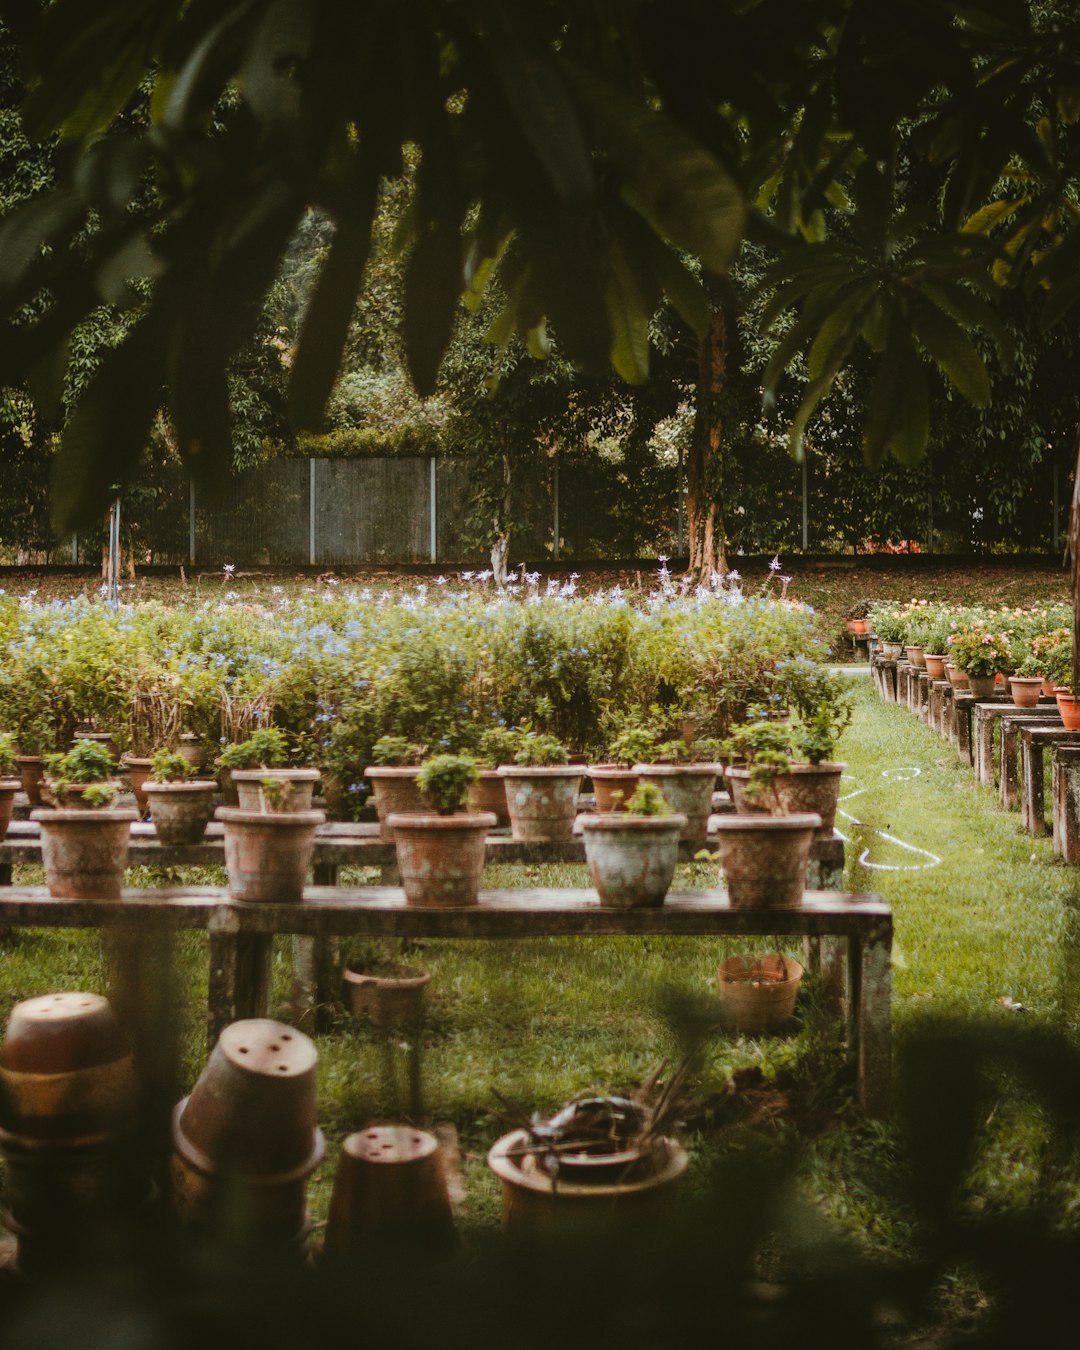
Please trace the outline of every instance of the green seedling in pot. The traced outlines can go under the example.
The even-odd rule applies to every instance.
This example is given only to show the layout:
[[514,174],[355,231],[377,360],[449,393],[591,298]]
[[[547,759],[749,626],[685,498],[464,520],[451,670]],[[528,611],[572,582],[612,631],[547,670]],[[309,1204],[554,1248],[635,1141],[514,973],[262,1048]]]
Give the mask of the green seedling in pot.
[[424,763],[417,778],[417,786],[426,799],[432,804],[439,815],[451,815],[465,808],[470,787],[479,779],[476,763],[471,757],[445,754],[433,757]]
[[182,782],[195,777],[195,768],[185,757],[166,749],[160,749],[152,756],[150,769],[151,777],[155,782]]

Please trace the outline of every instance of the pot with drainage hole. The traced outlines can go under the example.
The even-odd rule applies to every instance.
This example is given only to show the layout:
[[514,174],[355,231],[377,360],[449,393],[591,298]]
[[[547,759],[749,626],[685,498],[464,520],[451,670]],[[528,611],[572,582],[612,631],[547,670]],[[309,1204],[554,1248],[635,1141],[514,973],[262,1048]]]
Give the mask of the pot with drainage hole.
[[306,1179],[323,1158],[325,1142],[316,1122],[315,1071],[317,1052],[312,1041],[296,1029],[269,1019],[249,1019],[232,1024],[224,1030],[190,1096],[179,1103],[173,1115],[172,1181],[174,1202],[181,1221],[233,1244],[300,1250],[307,1230]]

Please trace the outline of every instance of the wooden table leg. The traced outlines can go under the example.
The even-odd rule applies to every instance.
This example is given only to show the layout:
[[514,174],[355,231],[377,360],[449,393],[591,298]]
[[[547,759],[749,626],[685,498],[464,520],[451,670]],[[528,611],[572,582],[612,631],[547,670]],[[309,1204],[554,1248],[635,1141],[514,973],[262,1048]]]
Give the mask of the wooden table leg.
[[854,936],[849,940],[849,979],[852,1005],[851,1018],[858,1099],[865,1113],[872,1118],[884,1118],[889,1114],[891,1102],[892,1058],[891,1029],[891,966],[892,920],[882,922],[875,933],[864,937]]

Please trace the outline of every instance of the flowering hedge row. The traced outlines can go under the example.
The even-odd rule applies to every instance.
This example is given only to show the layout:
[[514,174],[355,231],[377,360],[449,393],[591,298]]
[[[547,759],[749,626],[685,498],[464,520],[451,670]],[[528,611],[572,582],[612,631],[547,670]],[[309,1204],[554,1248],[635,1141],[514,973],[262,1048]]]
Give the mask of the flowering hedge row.
[[316,763],[346,785],[358,785],[376,739],[398,734],[430,748],[470,749],[486,727],[526,723],[558,736],[575,752],[594,756],[629,717],[645,715],[676,730],[683,718],[694,717],[701,735],[723,736],[749,703],[782,697],[776,683],[788,662],[815,655],[811,611],[782,597],[747,596],[735,579],[691,592],[674,587],[662,571],[659,590],[644,599],[614,590],[582,599],[572,586],[522,582],[516,594],[472,586],[420,585],[405,595],[324,586],[293,600],[279,594],[270,604],[250,603],[232,594],[188,608],[146,604],[112,613],[94,601],[41,604],[0,596],[0,728],[12,731],[26,754],[63,748],[80,722],[111,729],[121,748],[141,755],[191,729],[210,751],[269,722],[285,729],[294,761]]
[[871,631],[882,641],[921,646],[928,653],[949,655],[961,669],[976,675],[997,673],[1041,676],[1062,683],[1071,677],[1072,643],[1071,634],[1072,612],[1066,603],[995,609],[985,606],[948,606],[915,599],[903,605],[874,605],[869,613]]

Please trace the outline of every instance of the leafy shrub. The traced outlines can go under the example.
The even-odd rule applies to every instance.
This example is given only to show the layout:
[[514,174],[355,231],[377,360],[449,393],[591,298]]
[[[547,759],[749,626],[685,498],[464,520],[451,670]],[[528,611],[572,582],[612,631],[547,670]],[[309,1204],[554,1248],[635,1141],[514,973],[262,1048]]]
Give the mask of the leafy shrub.
[[166,749],[159,749],[151,758],[150,775],[155,782],[183,782],[195,776],[195,768],[185,757]]
[[556,737],[542,733],[529,731],[522,735],[514,759],[515,764],[522,767],[547,767],[567,764],[570,758],[565,747]]
[[649,817],[661,817],[673,814],[672,809],[660,789],[655,784],[640,782],[625,804],[625,813],[632,816]]
[[470,757],[445,754],[432,757],[424,762],[417,777],[417,785],[422,794],[430,801],[440,815],[450,815],[463,809],[466,803],[469,789],[478,779],[477,763]]
[[383,736],[376,741],[372,749],[371,762],[379,766],[390,767],[415,766],[422,763],[424,756],[424,746],[411,743],[403,736]]

